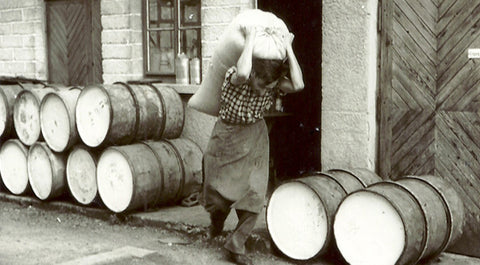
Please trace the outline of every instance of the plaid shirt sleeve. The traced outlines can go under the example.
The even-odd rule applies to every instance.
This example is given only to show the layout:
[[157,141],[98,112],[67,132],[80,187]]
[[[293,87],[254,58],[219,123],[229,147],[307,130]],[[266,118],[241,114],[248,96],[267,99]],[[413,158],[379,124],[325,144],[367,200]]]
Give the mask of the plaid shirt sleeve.
[[249,82],[238,85],[231,84],[231,79],[237,68],[233,65],[226,73],[224,82],[222,86],[221,97],[221,104],[219,116],[224,121],[235,124],[248,124],[256,122],[258,120],[262,119],[265,112],[273,103],[273,98],[274,90],[269,90],[263,95],[257,95],[249,85]]

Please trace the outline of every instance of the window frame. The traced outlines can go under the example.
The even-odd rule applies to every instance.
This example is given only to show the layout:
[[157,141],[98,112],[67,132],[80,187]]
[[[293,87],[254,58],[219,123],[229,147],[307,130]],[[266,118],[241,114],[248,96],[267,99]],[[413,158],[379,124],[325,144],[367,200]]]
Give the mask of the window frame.
[[[149,7],[150,1],[159,1],[157,0],[142,0],[142,32],[143,44],[142,48],[143,52],[143,66],[144,76],[149,77],[164,77],[164,78],[174,82],[175,78],[175,73],[170,74],[157,72],[152,72],[150,69],[150,64],[151,60],[150,53],[149,36],[150,32],[157,32],[173,30],[173,41],[174,55],[175,59],[180,52],[181,46],[181,31],[186,32],[186,30],[198,30],[198,42],[200,45],[197,50],[197,57],[202,61],[202,46],[201,38],[202,34],[201,15],[201,0],[199,0],[198,19],[197,25],[191,25],[187,22],[183,21],[184,19],[181,14],[182,10],[181,5],[181,0],[172,0],[173,4],[173,27],[162,27],[150,28],[150,12]],[[156,14],[160,17],[160,12]],[[159,7],[157,12],[160,10]]]

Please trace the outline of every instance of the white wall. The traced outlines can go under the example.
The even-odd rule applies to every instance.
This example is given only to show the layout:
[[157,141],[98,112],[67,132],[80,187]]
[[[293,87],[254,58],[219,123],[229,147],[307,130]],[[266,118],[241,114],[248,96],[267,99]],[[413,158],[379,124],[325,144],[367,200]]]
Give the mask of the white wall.
[[142,11],[142,1],[138,0],[133,1],[129,0],[101,0],[101,20],[103,29],[101,34],[102,42],[102,55],[103,79],[106,84],[123,81],[139,79],[143,78],[143,55],[142,24],[142,19],[141,15]]
[[323,0],[323,13],[322,90],[322,139],[321,144],[322,170],[332,168],[364,167],[374,170],[376,162],[376,145],[377,141],[376,132],[375,108],[377,89],[377,0]]
[[46,43],[45,4],[43,0],[18,0],[14,1],[10,0],[0,0],[0,76],[23,76],[28,78],[47,79]]

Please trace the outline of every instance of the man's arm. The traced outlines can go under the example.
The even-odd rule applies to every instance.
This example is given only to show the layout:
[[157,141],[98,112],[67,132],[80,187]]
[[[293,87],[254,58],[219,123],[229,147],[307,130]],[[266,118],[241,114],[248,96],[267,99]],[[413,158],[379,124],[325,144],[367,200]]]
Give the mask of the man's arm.
[[231,80],[232,84],[239,85],[245,83],[248,79],[250,75],[252,67],[252,63],[253,49],[256,32],[254,27],[242,27],[242,30],[245,35],[245,43],[244,48],[240,56],[236,66],[238,71],[232,75]]
[[279,89],[287,93],[291,93],[296,92],[303,90],[304,86],[303,76],[302,72],[295,55],[293,51],[292,44],[294,36],[291,32],[288,36],[285,42],[286,48],[287,58],[289,62],[290,79],[282,78],[279,84]]

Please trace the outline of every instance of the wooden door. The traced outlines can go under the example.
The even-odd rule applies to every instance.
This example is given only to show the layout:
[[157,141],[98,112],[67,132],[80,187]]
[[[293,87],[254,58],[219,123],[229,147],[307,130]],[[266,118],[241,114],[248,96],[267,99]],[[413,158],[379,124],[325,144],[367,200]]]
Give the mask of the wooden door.
[[467,55],[469,48],[480,48],[480,0],[457,1],[453,0],[396,0],[392,1],[382,1],[380,27],[381,35],[380,113],[379,171],[382,177],[395,179],[407,175],[432,174],[445,180],[456,189],[462,198],[467,210],[467,222],[462,239],[452,250],[459,253],[480,256],[480,115],[480,59],[469,59]]
[[100,0],[57,0],[55,1],[46,1],[47,25],[48,59],[49,82],[70,85],[85,85],[97,83],[102,83],[101,40]]

